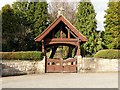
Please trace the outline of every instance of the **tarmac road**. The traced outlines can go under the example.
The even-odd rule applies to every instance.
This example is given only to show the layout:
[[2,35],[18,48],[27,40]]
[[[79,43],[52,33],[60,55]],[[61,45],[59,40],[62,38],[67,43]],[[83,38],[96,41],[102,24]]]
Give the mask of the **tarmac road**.
[[3,77],[2,80],[2,88],[118,88],[118,73],[47,73],[45,74],[39,74],[25,75],[19,76]]

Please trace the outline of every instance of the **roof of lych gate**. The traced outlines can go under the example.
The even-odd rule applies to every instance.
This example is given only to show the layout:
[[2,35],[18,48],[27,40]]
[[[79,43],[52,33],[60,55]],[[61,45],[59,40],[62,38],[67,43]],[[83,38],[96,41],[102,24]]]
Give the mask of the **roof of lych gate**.
[[53,30],[54,27],[59,24],[59,22],[63,21],[62,22],[68,27],[69,27],[69,28],[81,41],[86,42],[87,40],[87,38],[85,36],[78,32],[78,31],[66,18],[61,15],[54,21],[54,22],[43,31],[40,35],[35,38],[35,41],[38,42],[42,40],[51,30]]

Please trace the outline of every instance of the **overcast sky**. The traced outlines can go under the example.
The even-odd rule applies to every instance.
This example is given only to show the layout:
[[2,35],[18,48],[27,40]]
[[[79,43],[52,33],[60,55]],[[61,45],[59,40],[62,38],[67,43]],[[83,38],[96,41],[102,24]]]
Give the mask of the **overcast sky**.
[[[97,19],[97,30],[102,30],[103,31],[104,30],[104,24],[103,23],[104,20],[106,19],[104,18],[105,13],[104,10],[106,10],[107,9],[107,4],[109,0],[91,0],[94,6],[95,12],[97,13],[96,18]],[[0,0],[0,11],[2,7],[4,6],[5,4],[12,4],[13,2],[17,0]],[[79,0],[76,0],[76,1],[79,1]],[[72,1],[72,0],[69,0]],[[51,1],[49,0],[49,1]],[[58,1],[58,0],[57,0]],[[64,0],[63,1],[64,1]],[[74,0],[73,0],[74,1]]]

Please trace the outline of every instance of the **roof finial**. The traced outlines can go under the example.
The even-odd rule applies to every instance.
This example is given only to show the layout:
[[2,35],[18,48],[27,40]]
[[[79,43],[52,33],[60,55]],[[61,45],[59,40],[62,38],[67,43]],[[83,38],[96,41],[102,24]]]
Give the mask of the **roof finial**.
[[58,16],[57,17],[59,17],[61,15],[63,15],[64,8],[62,7],[58,9]]

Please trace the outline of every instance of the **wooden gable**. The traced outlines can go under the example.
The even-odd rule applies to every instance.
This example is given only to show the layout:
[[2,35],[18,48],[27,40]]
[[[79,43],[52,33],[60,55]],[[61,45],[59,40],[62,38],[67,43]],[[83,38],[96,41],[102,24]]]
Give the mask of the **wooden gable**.
[[66,18],[61,15],[54,21],[54,22],[43,31],[40,35],[35,38],[36,43],[37,42],[40,42],[42,40],[52,31],[55,26],[56,26],[61,22],[62,22],[70,29],[72,33],[74,33],[75,36],[83,42],[86,42],[87,40],[87,38],[85,36],[78,32],[78,31]]

